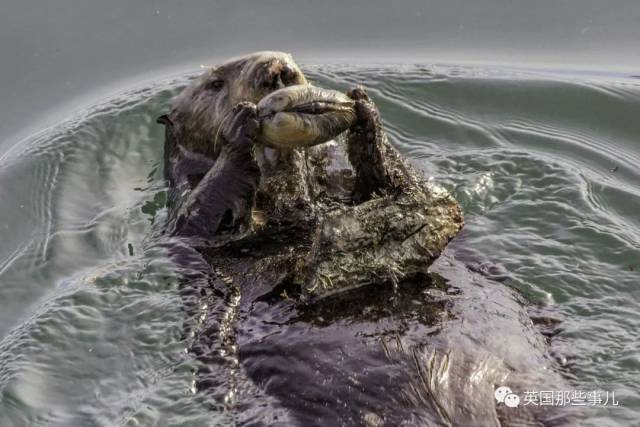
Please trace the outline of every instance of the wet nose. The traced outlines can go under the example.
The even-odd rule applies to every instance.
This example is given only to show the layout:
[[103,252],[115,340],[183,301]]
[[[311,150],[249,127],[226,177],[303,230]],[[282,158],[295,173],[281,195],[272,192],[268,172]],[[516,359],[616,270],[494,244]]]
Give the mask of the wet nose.
[[279,82],[284,86],[288,86],[296,84],[298,80],[298,76],[299,72],[287,64],[284,64],[279,74]]
[[300,72],[289,64],[285,63],[276,63],[278,64],[273,64],[269,67],[267,72],[262,81],[262,85],[265,89],[274,90],[293,85],[300,84],[301,80]]

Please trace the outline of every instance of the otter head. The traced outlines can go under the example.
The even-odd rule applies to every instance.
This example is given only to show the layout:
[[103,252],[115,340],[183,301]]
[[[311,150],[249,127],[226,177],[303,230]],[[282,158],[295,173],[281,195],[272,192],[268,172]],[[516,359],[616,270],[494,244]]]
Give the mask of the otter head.
[[223,138],[221,128],[224,122],[229,119],[234,106],[243,101],[257,103],[263,98],[273,92],[288,86],[307,84],[305,76],[289,54],[279,52],[263,51],[233,59],[207,70],[179,95],[175,98],[170,112],[166,117],[166,121],[172,125],[174,136],[181,145],[190,150],[201,153],[213,158],[217,157]]

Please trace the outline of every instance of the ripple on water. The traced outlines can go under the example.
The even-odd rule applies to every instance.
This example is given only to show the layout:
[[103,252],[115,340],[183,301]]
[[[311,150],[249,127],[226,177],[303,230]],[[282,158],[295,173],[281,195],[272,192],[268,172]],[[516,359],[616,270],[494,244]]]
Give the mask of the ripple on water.
[[0,198],[14,202],[3,206],[0,215],[7,227],[7,243],[1,253],[0,299],[11,302],[0,314],[0,393],[0,425],[104,425],[123,423],[147,425],[161,419],[180,424],[184,422],[205,425],[212,419],[207,407],[188,391],[197,365],[185,351],[186,345],[182,328],[185,317],[177,290],[177,276],[163,249],[154,243],[154,222],[164,190],[159,166],[163,147],[163,131],[154,121],[184,81],[178,81],[139,90],[105,102],[68,122],[35,136],[2,160],[0,171],[2,186]]

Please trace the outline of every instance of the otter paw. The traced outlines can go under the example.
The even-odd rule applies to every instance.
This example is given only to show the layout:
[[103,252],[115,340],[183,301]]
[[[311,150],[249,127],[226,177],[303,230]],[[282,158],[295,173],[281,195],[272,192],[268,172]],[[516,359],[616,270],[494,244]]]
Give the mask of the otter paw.
[[[363,87],[357,87],[348,91],[347,95],[356,102],[354,106],[356,118],[351,130],[359,133],[370,133],[375,131],[379,123],[379,114],[377,108]],[[373,137],[373,133],[370,138],[371,140]]]
[[361,100],[371,102],[371,100],[366,91],[362,86],[358,86],[356,87],[351,89],[347,92],[347,96],[348,96],[355,101]]
[[248,102],[241,102],[235,106],[231,112],[229,113],[230,117],[224,126],[222,132],[226,140],[233,144],[242,143],[253,143],[257,134],[259,126],[256,104]]

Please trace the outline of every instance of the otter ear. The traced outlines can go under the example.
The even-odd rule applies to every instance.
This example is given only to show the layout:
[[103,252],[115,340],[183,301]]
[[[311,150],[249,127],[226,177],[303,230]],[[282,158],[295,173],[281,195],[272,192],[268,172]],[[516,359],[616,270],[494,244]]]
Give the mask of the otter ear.
[[173,124],[171,120],[167,114],[163,114],[156,119],[156,122],[160,124],[168,125],[172,126]]

